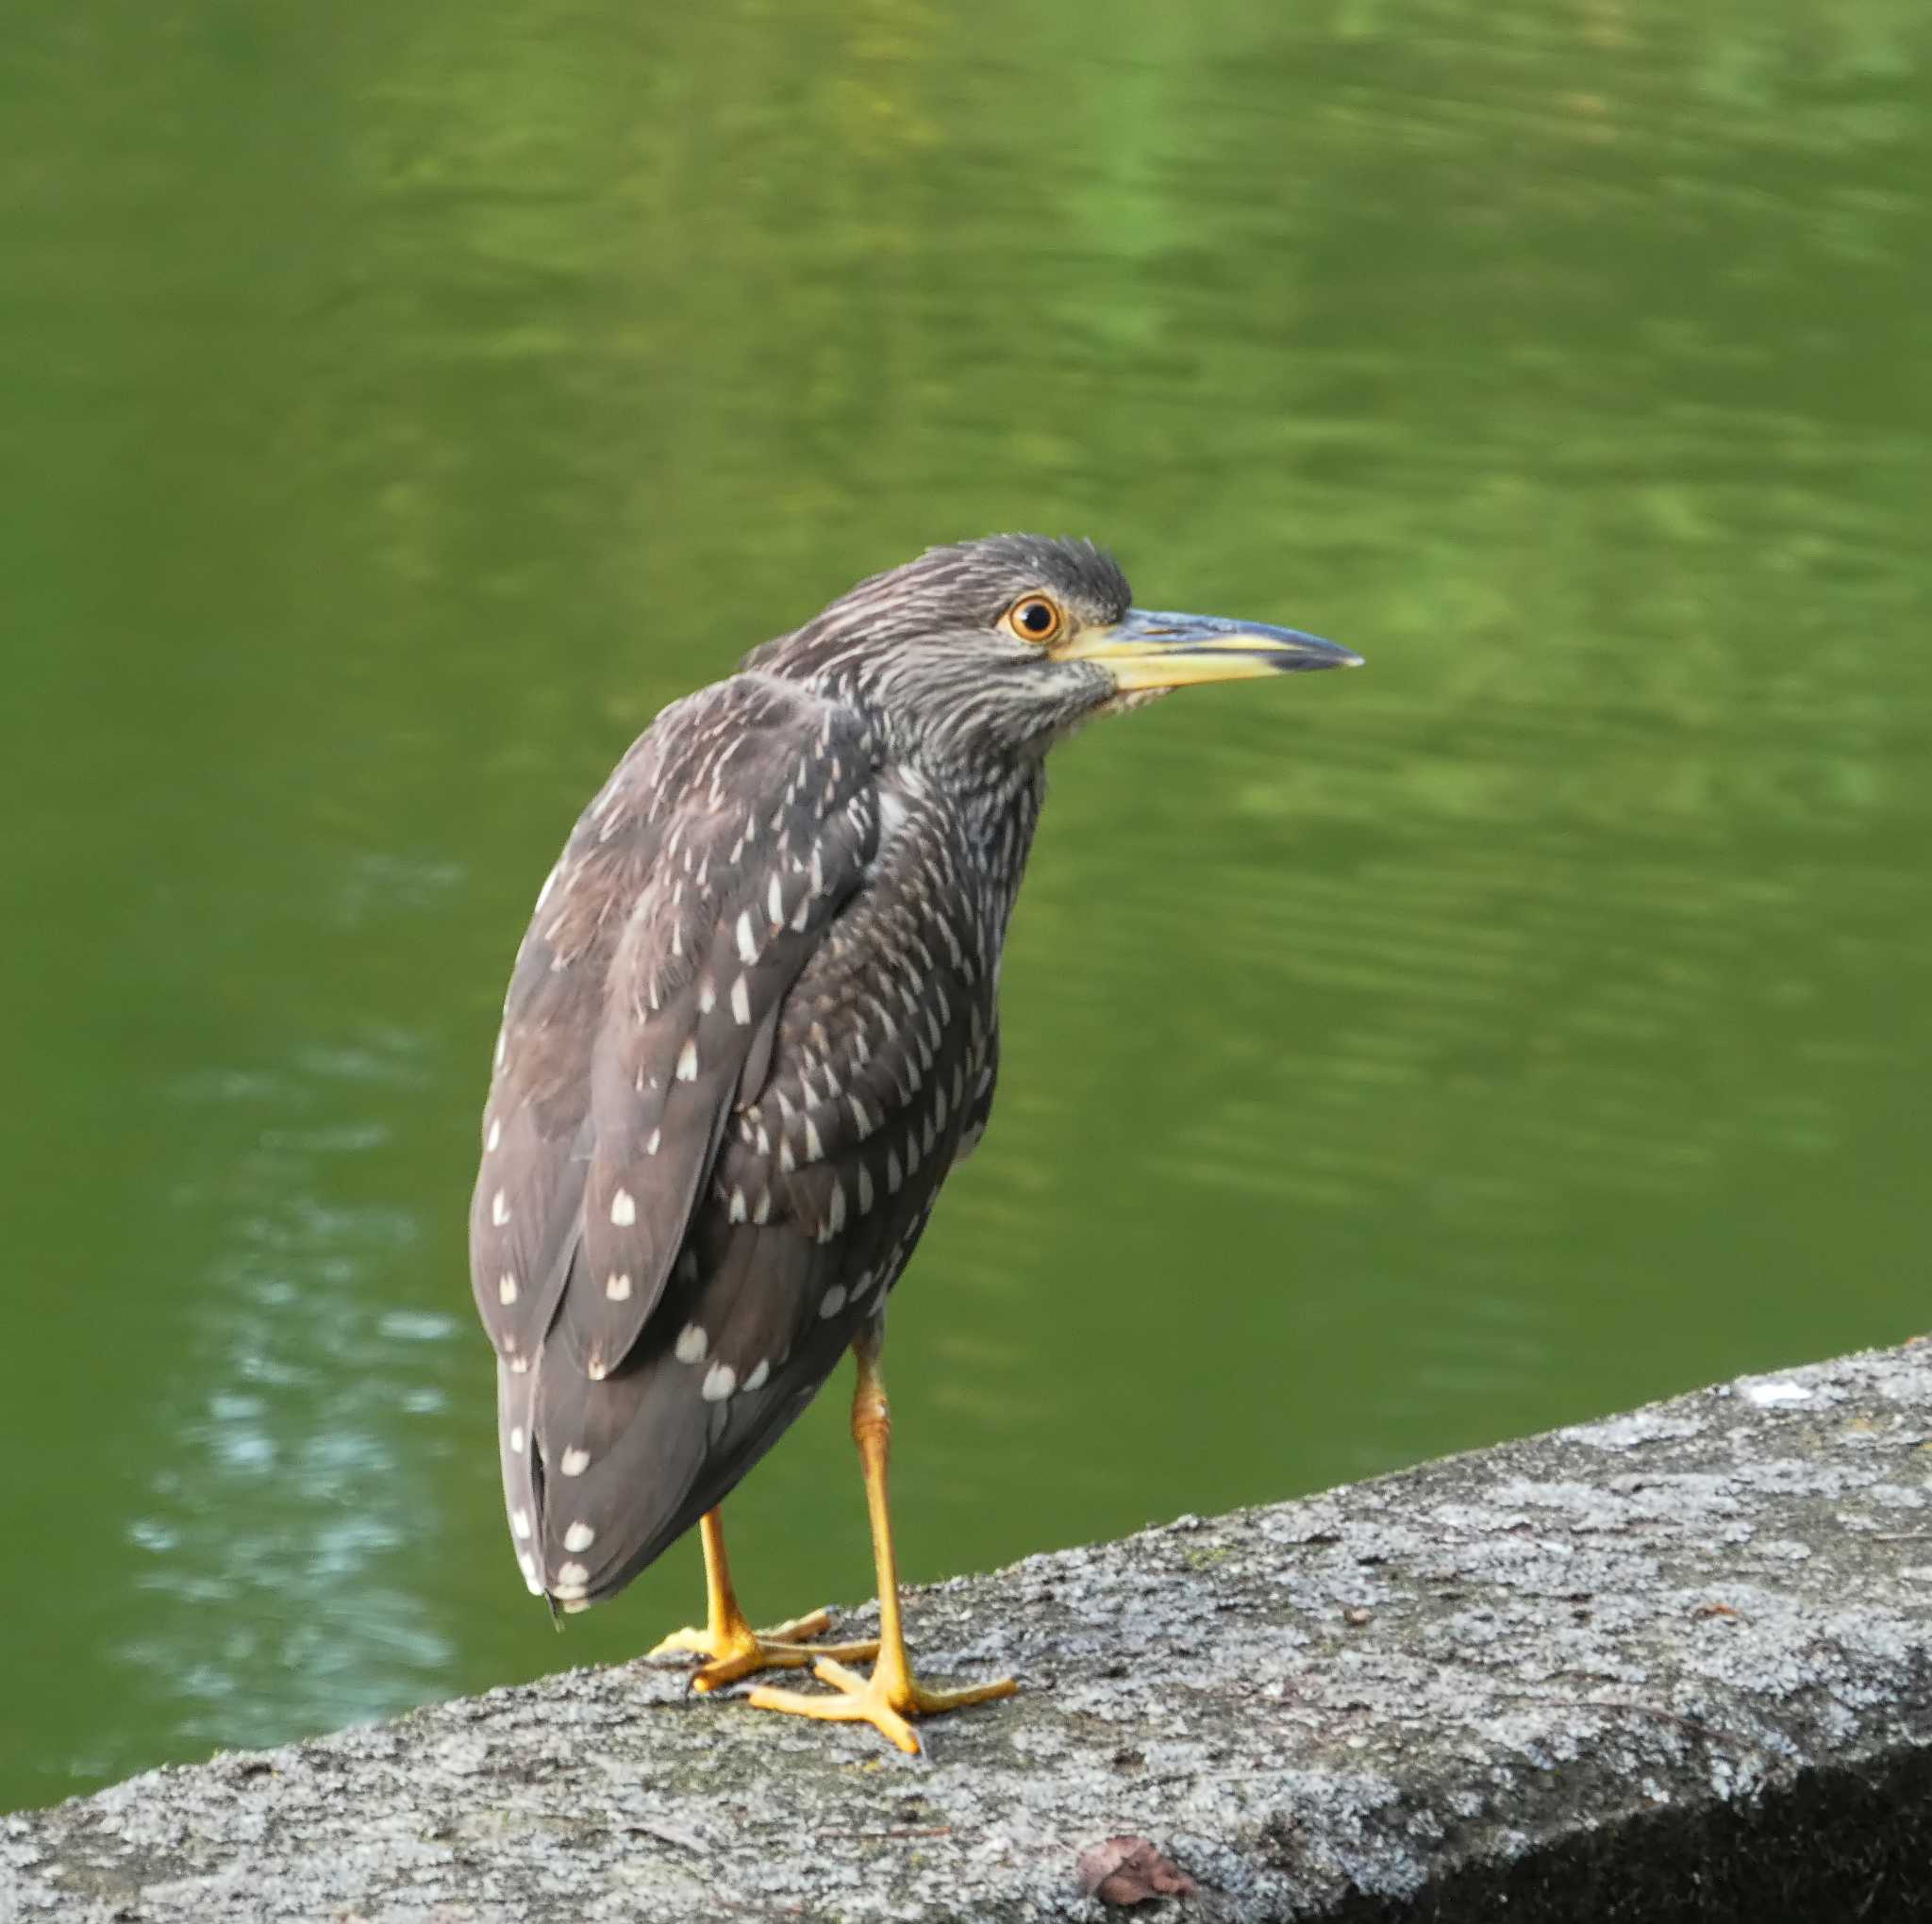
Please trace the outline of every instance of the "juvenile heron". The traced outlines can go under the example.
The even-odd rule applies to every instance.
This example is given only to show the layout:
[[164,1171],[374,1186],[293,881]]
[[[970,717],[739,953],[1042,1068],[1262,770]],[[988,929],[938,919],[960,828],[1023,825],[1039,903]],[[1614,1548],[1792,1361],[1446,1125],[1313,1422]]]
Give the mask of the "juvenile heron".
[[[861,583],[800,628],[754,651],[735,674],[667,706],[629,750],[581,818],[538,898],[507,995],[470,1220],[474,1290],[496,1353],[502,1472],[515,1551],[528,1587],[568,1612],[612,1595],[695,1522],[702,1526],[708,1621],[658,1646],[702,1656],[701,1691],[766,1668],[814,1666],[827,1694],[753,1690],[755,1706],[871,1724],[906,1751],[920,1749],[909,1719],[1010,1694],[1011,1679],[936,1691],[914,1680],[903,1636],[887,1491],[890,1418],[880,1361],[885,1308],[950,1169],[980,1138],[995,1091],[1000,952],[1044,796],[1044,754],[1080,723],[1191,684],[1358,663],[1348,650],[1288,629],[1135,609],[1120,568],[1090,543],[1006,536],[947,547]],[[738,1607],[717,1507],[819,1389],[847,1346],[858,1361],[851,1425],[864,1478],[881,1608],[877,1645],[815,1646],[824,1613],[758,1634]]]

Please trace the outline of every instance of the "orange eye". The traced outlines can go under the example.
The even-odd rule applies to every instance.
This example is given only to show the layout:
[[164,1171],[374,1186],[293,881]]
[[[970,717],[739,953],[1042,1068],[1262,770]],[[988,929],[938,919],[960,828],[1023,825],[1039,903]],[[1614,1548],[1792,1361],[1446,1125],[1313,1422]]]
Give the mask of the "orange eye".
[[1065,619],[1062,611],[1057,604],[1043,594],[1030,594],[1020,599],[1007,611],[1002,623],[1013,634],[1032,643],[1042,645],[1052,641],[1061,631]]

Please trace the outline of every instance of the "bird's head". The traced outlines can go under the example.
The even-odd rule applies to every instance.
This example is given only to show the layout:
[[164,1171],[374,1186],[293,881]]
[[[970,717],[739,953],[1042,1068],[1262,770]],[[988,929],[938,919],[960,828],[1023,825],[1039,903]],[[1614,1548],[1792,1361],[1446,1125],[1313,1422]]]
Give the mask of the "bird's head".
[[1089,542],[1005,535],[940,548],[858,585],[802,628],[755,652],[745,667],[813,681],[868,707],[895,735],[943,754],[1037,755],[1083,722],[1194,683],[1257,678],[1282,672],[1361,665],[1352,651],[1297,631],[1231,619],[1139,609],[1117,562]]

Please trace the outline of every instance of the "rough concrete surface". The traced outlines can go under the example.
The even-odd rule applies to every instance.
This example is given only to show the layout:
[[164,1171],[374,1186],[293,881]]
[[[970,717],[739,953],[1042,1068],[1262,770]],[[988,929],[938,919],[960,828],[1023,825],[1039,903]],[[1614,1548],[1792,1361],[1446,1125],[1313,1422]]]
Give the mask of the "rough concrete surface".
[[[1017,1669],[1024,1695],[930,1725],[927,1760],[902,1759],[865,1729],[809,1724],[687,1694],[679,1672],[642,1665],[567,1674],[281,1750],[153,1772],[92,1797],[0,1821],[0,1917],[165,1923],[291,1918],[396,1924],[733,1918],[1568,1919],[1932,1917],[1932,1344],[1759,1377],[1296,1502],[1170,1526],[911,1594],[911,1627],[925,1670],[946,1680]],[[1080,1855],[1116,1834],[1145,1839],[1196,1888],[1124,1913],[1081,1891]]]

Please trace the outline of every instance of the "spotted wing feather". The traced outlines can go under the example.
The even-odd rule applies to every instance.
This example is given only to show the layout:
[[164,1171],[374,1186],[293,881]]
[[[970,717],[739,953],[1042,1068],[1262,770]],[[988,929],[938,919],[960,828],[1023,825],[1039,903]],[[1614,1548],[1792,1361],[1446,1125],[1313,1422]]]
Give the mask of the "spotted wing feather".
[[824,922],[857,884],[877,830],[868,789],[871,767],[858,724],[843,712],[785,684],[741,675],[669,708],[629,753],[579,822],[541,900],[512,980],[485,1124],[485,1148],[472,1211],[473,1283],[484,1324],[506,1360],[531,1356],[557,1319],[586,1368],[608,1368],[630,1348],[662,1288],[691,1207],[748,1070],[762,1077],[778,1005]]
[[702,1185],[710,1172],[734,1109],[767,1076],[779,1007],[827,924],[858,885],[876,837],[876,811],[864,785],[870,765],[822,751],[801,757],[840,771],[805,796],[758,794],[751,804],[690,829],[675,859],[664,862],[632,913],[613,962],[604,1021],[591,1067],[591,1150],[583,1204],[583,1276],[565,1292],[556,1335],[594,1378],[629,1352],[664,1288]]
[[484,1150],[471,1213],[473,1288],[498,1356],[505,1477],[513,1530],[520,1515],[533,1530],[542,1507],[543,1468],[530,1447],[540,1429],[534,1362],[547,1352],[581,1376],[608,1371],[633,1348],[663,1287],[736,1100],[767,1076],[779,1003],[824,922],[858,884],[877,836],[866,740],[855,718],[793,686],[748,674],[669,707],[626,755],[581,819],[542,892],[512,975],[484,1125]]
[[540,1363],[534,1424],[545,1477],[538,1533],[550,1592],[569,1604],[610,1594],[732,1487],[816,1392],[858,1327],[877,1314],[920,1236],[965,1126],[991,1049],[991,979],[980,931],[966,927],[927,875],[944,854],[944,822],[912,816],[824,929],[777,1010],[767,1077],[735,1107],[688,1224],[662,1297],[635,1346],[603,1380],[591,1379],[567,1346],[548,1345]]

